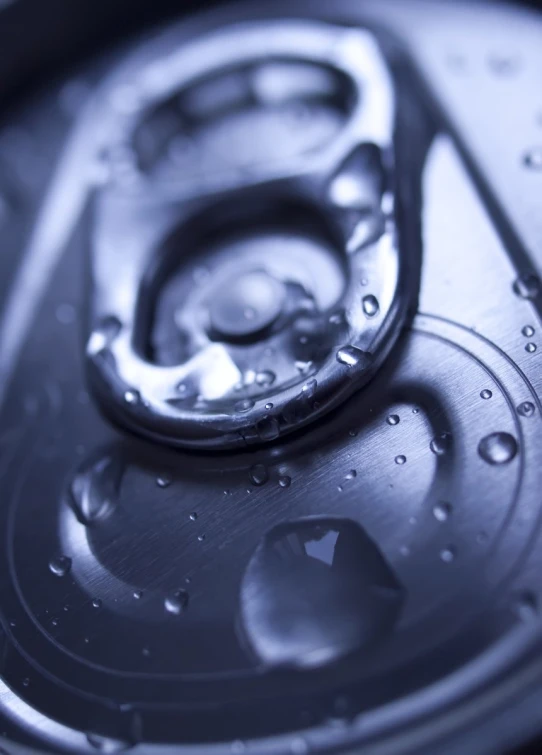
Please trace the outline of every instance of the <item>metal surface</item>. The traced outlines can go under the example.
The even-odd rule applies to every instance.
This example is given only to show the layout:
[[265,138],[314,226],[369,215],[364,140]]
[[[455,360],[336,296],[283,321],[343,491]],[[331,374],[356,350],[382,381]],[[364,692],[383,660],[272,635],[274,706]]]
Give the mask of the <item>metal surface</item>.
[[[530,78],[529,31],[535,22],[504,9],[411,3],[344,3],[228,7],[167,29],[122,59],[81,112],[6,304],[0,342],[3,381],[0,528],[2,647],[0,711],[6,739],[43,750],[236,753],[385,752],[493,752],[517,745],[539,727],[540,661],[539,592],[542,455],[539,282],[529,234],[512,227],[513,203],[498,215],[501,182],[488,174],[467,124],[482,73],[469,78],[452,55],[471,27],[483,69],[509,92],[511,81],[493,66],[494,29],[512,18],[523,43],[522,65],[505,75]],[[368,294],[378,299],[380,321],[364,312],[357,338],[382,339],[378,369],[365,386],[328,412],[312,405],[291,422],[300,432],[245,437],[236,449],[224,448],[224,431],[249,428],[246,412],[226,412],[223,424],[204,435],[221,453],[181,450],[126,434],[101,416],[85,388],[84,342],[101,317],[114,317],[90,337],[90,357],[118,336],[140,306],[149,327],[143,339],[134,324],[135,344],[100,364],[104,379],[128,369],[119,399],[129,392],[152,401],[161,375],[177,383],[194,333],[229,368],[230,353],[251,355],[296,309],[308,287],[328,320],[355,281],[358,314]],[[362,96],[359,122],[345,105],[348,88],[328,72],[329,42],[351,78],[377,55],[380,91],[394,96],[396,114],[394,205],[387,186],[366,218],[393,210],[393,220],[377,226],[376,241],[352,256],[319,229],[322,194],[313,194],[293,213],[281,205],[278,217],[297,221],[295,230],[246,215],[254,197],[291,183],[287,176],[326,162],[348,167],[350,129],[367,128]],[[186,134],[172,115],[171,100],[156,91],[143,114],[129,82],[160,81],[168,91],[181,92],[178,65],[194,58],[204,73],[219,67],[228,40],[227,56],[259,59],[277,43],[295,51],[295,65],[318,64],[254,77],[279,97],[278,110],[249,103],[237,68],[204,98],[201,80],[182,104],[199,126]],[[165,429],[155,415],[108,411],[142,435],[178,442],[181,422],[185,440],[207,414],[195,404]],[[137,243],[146,266],[157,258],[152,239],[167,237],[172,258],[147,304],[134,298],[145,276],[125,250]],[[234,397],[281,403],[284,391],[269,380],[285,352],[282,345]],[[243,227],[231,233],[217,207],[217,194],[238,197],[240,184],[251,189],[238,204]],[[196,187],[199,237],[185,256],[178,251],[186,229],[187,189]],[[341,204],[352,188],[371,187],[371,161],[360,164],[331,196]],[[282,108],[285,81],[306,105]],[[117,147],[128,132],[142,161],[134,172],[133,153]],[[336,352],[352,341],[336,339],[324,351],[337,370]],[[516,156],[530,183],[540,174],[524,163],[522,144]],[[464,102],[447,113],[460,76]],[[382,259],[383,241],[397,230],[399,240]],[[293,396],[314,377],[310,372],[297,378]],[[352,276],[353,259],[365,267]],[[505,113],[506,94],[495,96]],[[389,152],[389,130],[380,137]]]

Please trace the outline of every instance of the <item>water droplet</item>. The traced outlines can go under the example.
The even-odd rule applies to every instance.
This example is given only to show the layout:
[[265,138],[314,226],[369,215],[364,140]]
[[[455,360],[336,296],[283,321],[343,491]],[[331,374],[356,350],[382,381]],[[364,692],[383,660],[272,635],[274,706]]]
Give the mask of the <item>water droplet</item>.
[[137,590],[133,592],[133,598],[137,600],[140,600],[142,597],[143,593],[141,590]]
[[329,318],[329,323],[332,325],[342,325],[345,321],[344,313],[342,310],[341,312],[333,313]]
[[71,506],[79,522],[86,526],[103,519],[111,513],[117,500],[124,469],[123,465],[116,456],[106,455],[97,460],[93,459],[82,466],[74,478],[71,485]]
[[311,398],[314,394],[316,390],[317,386],[317,379],[312,379],[302,386],[302,394],[304,398]]
[[149,648],[145,647],[143,648],[142,649],[142,655],[145,657],[150,657],[150,652]]
[[198,539],[199,542],[203,542],[205,540],[206,536],[205,534],[200,534],[197,539]]
[[286,488],[290,486],[291,482],[291,477],[287,475],[283,475],[279,477],[278,482],[279,486],[283,488]]
[[256,424],[256,430],[260,439],[267,441],[276,439],[280,434],[280,428],[278,420],[273,417],[267,417]]
[[516,456],[518,449],[517,442],[513,436],[505,432],[495,432],[483,438],[478,447],[479,454],[483,460],[492,465],[498,465],[510,462]]
[[399,465],[401,465],[405,464],[407,460],[405,455],[399,455],[395,457],[395,463]]
[[523,621],[530,621],[536,618],[538,613],[538,601],[536,596],[530,591],[526,591],[519,594],[516,603],[516,610],[519,618]]
[[494,53],[489,56],[488,63],[490,69],[495,75],[504,76],[515,74],[519,70],[520,62],[518,58],[514,56],[501,53]]
[[235,411],[242,413],[250,410],[255,404],[254,400],[247,398],[235,402],[234,407]]
[[295,366],[297,370],[301,375],[305,375],[309,373],[313,366],[313,361],[299,361],[299,360],[295,362]]
[[156,483],[158,487],[162,488],[166,488],[170,486],[172,482],[172,480],[169,476],[163,475],[156,478]]
[[192,512],[189,517],[191,521],[196,521],[198,517],[198,516],[197,512]]
[[267,467],[263,464],[255,464],[250,468],[249,472],[249,476],[252,483],[257,486],[262,486],[268,481],[269,477]]
[[402,608],[404,592],[398,580],[373,541],[358,524],[351,520],[319,517],[307,518],[278,525],[267,533],[260,542],[247,567],[241,587],[241,616],[246,637],[257,655],[267,664],[312,667],[328,663],[385,637],[393,628]]
[[524,154],[523,161],[526,166],[531,169],[536,170],[542,170],[542,147],[534,147],[529,150]]
[[59,623],[59,619],[57,618],[53,618],[51,621],[52,626],[57,627]]
[[269,370],[263,370],[265,371],[258,372],[256,376],[256,382],[258,385],[263,387],[272,385],[276,378],[276,374]]
[[364,314],[368,317],[374,317],[378,313],[379,309],[379,303],[377,299],[374,295],[365,295],[362,300],[362,306]]
[[49,563],[49,569],[54,576],[63,577],[70,571],[72,562],[70,558],[66,556],[62,555],[51,559]]
[[22,683],[24,687],[28,687],[30,683],[30,682],[29,678],[24,678]]
[[433,510],[433,514],[436,519],[440,522],[446,522],[452,512],[452,507],[450,503],[444,502],[439,502],[434,506]]
[[448,546],[441,551],[440,556],[441,560],[445,563],[449,563],[453,562],[456,556],[456,552],[454,546]]
[[528,353],[532,353],[536,352],[537,348],[536,344],[530,342],[526,344],[525,349]]
[[493,394],[491,390],[487,389],[483,389],[480,393],[480,397],[485,400],[487,400],[491,398]]
[[358,430],[354,429],[350,429],[349,432],[349,436],[352,437],[357,437],[358,433]]
[[392,426],[397,425],[400,421],[400,417],[396,414],[392,414],[387,417],[387,423]]
[[125,391],[124,396],[124,400],[128,405],[133,406],[137,405],[140,400],[140,394],[135,390],[130,389],[130,390]]
[[351,345],[341,347],[337,352],[336,357],[337,361],[351,368],[354,367],[363,367],[367,366],[370,360],[369,356],[367,353],[356,347]]
[[526,337],[530,338],[531,337],[535,334],[535,330],[532,326],[528,325],[525,325],[522,330],[522,334]]
[[356,478],[357,476],[357,472],[355,469],[351,469],[345,476],[345,480],[350,481]]
[[450,450],[452,443],[452,437],[450,433],[446,432],[434,437],[430,443],[430,448],[432,452],[436,455],[441,456],[446,454]]
[[92,600],[92,606],[96,609],[97,609],[101,608],[102,604],[102,600],[100,598],[96,598]]
[[189,600],[189,595],[187,591],[183,589],[179,589],[166,598],[164,602],[164,606],[166,611],[171,614],[178,615],[180,614],[188,608]]
[[101,321],[100,325],[93,330],[87,342],[87,352],[93,357],[108,348],[119,333],[122,326],[118,318],[112,317],[106,317]]
[[268,403],[266,404],[265,405],[265,409],[269,411],[269,410],[273,409],[273,403]]
[[402,545],[401,547],[400,545],[399,551],[400,555],[404,557],[408,557],[410,554],[410,547],[406,545]]
[[414,407],[412,410],[412,413],[416,415],[417,414],[418,414],[420,410],[419,409],[418,407]]
[[526,401],[520,404],[517,408],[519,414],[524,417],[528,417],[532,416],[535,412],[535,406],[532,402]]
[[539,277],[532,273],[526,273],[517,278],[513,285],[514,292],[520,297],[526,299],[532,299],[536,297],[540,291],[541,285]]

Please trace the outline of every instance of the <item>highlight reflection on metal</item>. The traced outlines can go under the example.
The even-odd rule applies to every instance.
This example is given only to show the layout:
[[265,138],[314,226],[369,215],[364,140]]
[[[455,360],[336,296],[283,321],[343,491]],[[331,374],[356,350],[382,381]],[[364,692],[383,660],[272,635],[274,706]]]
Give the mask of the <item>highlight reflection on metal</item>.
[[[393,344],[415,292],[415,260],[420,251],[412,232],[402,229],[399,251],[395,203],[394,130],[401,128],[390,76],[374,38],[367,32],[307,22],[272,22],[221,30],[132,75],[133,83],[124,84],[129,106],[106,158],[111,171],[111,183],[98,194],[89,230],[91,241],[91,330],[87,346],[90,381],[106,412],[129,428],[175,445],[205,448],[224,448],[272,440],[313,420],[337,405],[372,376]],[[190,287],[179,285],[176,320],[182,345],[168,364],[158,364],[147,344],[162,286],[177,265],[189,271],[196,264]],[[189,136],[177,136],[173,148],[181,161],[177,171],[161,162],[159,138],[149,147],[151,131],[174,101],[191,128]],[[288,147],[288,136],[276,128],[290,117],[303,117],[304,108],[313,124],[313,144]],[[260,131],[272,130],[264,154],[258,154],[258,136],[248,151],[241,142],[252,137],[242,118],[260,121]],[[206,146],[196,165],[190,164],[190,141],[199,138]],[[330,274],[312,266],[319,253]],[[324,112],[319,121],[310,108]],[[215,162],[204,164],[209,150]]]

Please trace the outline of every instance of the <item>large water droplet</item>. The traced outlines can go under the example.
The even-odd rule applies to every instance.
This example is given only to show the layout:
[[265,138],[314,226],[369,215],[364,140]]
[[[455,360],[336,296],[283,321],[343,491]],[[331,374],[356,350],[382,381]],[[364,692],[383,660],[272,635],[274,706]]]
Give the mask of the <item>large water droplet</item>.
[[395,457],[395,463],[398,465],[404,465],[406,462],[407,461],[406,456],[403,455],[399,455]]
[[278,483],[280,487],[285,488],[289,487],[291,483],[291,477],[287,475],[281,475],[278,480]]
[[397,425],[400,421],[400,417],[396,414],[392,414],[387,417],[387,423],[392,426]]
[[451,447],[452,443],[452,437],[450,433],[446,432],[434,437],[430,443],[430,448],[433,453],[439,456],[445,455]]
[[49,569],[54,576],[62,577],[66,575],[70,571],[72,562],[70,558],[66,556],[62,555],[57,557],[52,558],[49,563]]
[[488,463],[492,465],[498,465],[510,462],[516,456],[518,449],[517,441],[513,436],[505,432],[495,432],[483,438],[480,442],[478,449],[481,458]]
[[264,464],[255,464],[250,468],[249,472],[249,476],[252,483],[257,486],[262,486],[268,481],[269,477],[268,470]]
[[525,401],[520,404],[517,408],[519,414],[524,417],[528,417],[532,416],[535,412],[535,404],[529,401]]
[[167,597],[164,602],[164,606],[166,611],[171,614],[178,615],[187,609],[189,602],[189,595],[187,591],[183,589],[179,589]]
[[308,667],[322,665],[381,640],[392,630],[402,608],[404,592],[397,578],[372,540],[359,525],[351,520],[311,517],[279,525],[267,533],[258,546],[248,565],[243,579],[240,598],[243,626],[247,639],[258,656],[268,664]]
[[530,338],[531,337],[535,334],[535,330],[532,326],[528,325],[525,325],[522,330],[522,334],[526,337]]
[[490,389],[483,389],[480,393],[480,397],[485,400],[489,400],[492,396],[493,395]]
[[525,349],[528,353],[532,353],[536,352],[537,348],[536,344],[530,342],[526,344]]
[[368,317],[374,317],[378,313],[379,309],[379,303],[377,299],[374,295],[365,295],[362,300],[362,306],[364,314]]
[[97,460],[93,460],[82,467],[73,480],[71,487],[71,502],[72,508],[79,521],[86,526],[106,517],[112,510],[116,502],[118,495],[123,472],[123,465],[116,456],[105,455]]
[[532,273],[526,273],[517,278],[513,285],[513,289],[516,294],[522,298],[527,299],[532,299],[536,297],[540,291],[541,287],[541,283],[539,277]]
[[370,355],[356,347],[351,345],[347,345],[340,348],[337,352],[336,357],[337,361],[351,368],[354,367],[364,367],[368,365],[370,361]]

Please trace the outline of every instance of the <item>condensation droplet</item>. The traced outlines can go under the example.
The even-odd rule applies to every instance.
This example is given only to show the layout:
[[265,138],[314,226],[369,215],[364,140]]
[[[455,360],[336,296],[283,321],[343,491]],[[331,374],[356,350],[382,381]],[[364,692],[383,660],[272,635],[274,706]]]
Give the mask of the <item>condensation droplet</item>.
[[523,161],[525,165],[529,168],[533,170],[542,170],[542,147],[533,147],[526,152],[523,157]]
[[162,488],[166,488],[170,486],[172,482],[172,480],[169,476],[163,475],[156,477],[156,483],[158,487]]
[[283,488],[286,488],[290,486],[291,482],[291,477],[287,475],[283,475],[279,477],[278,482],[279,486]]
[[63,577],[70,571],[72,562],[70,558],[66,556],[62,555],[51,559],[49,563],[49,569],[54,576]]
[[133,390],[127,390],[124,394],[124,399],[125,403],[131,406],[134,406],[138,404],[140,400],[140,395],[137,391]]
[[369,294],[363,297],[362,302],[362,306],[364,314],[368,317],[374,317],[378,313],[379,309],[379,303],[377,299],[374,295]]
[[357,437],[358,433],[358,430],[354,429],[350,429],[349,432],[349,436],[352,437]]
[[356,367],[365,366],[369,363],[369,356],[367,353],[356,347],[351,345],[346,345],[339,349],[336,354],[336,358],[338,362],[350,368]]
[[493,394],[491,390],[487,389],[483,389],[480,393],[480,397],[485,400],[487,400],[491,398]]
[[536,344],[530,342],[526,344],[525,349],[528,353],[532,353],[536,352],[537,348]]
[[355,469],[351,469],[345,476],[345,480],[350,481],[357,477],[357,472]]
[[517,408],[519,414],[524,417],[531,417],[535,412],[535,405],[529,401],[525,401],[520,404]]
[[483,460],[492,465],[498,465],[508,463],[516,456],[518,449],[517,441],[513,436],[505,432],[495,432],[483,438],[478,447],[479,454]]
[[189,516],[190,520],[192,521],[196,521],[198,517],[198,516],[197,512],[192,512]]
[[527,325],[522,328],[522,335],[529,338],[535,335],[535,331],[534,327]]
[[430,443],[430,448],[432,452],[436,455],[441,456],[445,455],[450,449],[452,444],[452,437],[450,433],[445,432],[433,438]]
[[187,609],[189,602],[189,595],[187,591],[183,589],[180,589],[165,598],[164,605],[166,611],[171,614],[178,615]]
[[526,299],[532,299],[536,297],[540,291],[541,285],[539,277],[532,273],[527,273],[518,277],[513,284],[513,291],[520,297]]
[[304,398],[311,398],[314,394],[316,390],[317,386],[317,379],[312,379],[302,386],[302,394]]
[[392,426],[397,425],[400,421],[400,417],[396,414],[392,414],[387,417],[387,423]]
[[92,600],[92,604],[93,608],[97,609],[101,608],[102,604],[102,600],[100,598],[96,598]]
[[522,621],[530,621],[536,618],[538,613],[538,601],[536,596],[530,591],[524,591],[517,597],[516,608],[518,616]]
[[133,592],[133,598],[137,600],[140,600],[142,597],[143,593],[141,590],[137,590]]
[[203,542],[205,540],[206,536],[206,535],[202,533],[203,534],[198,535],[198,538],[197,538],[199,542]]
[[401,465],[405,464],[407,460],[405,455],[399,455],[395,457],[395,462],[397,465]]
[[434,506],[433,510],[433,514],[436,519],[440,522],[446,522],[452,512],[452,507],[450,503],[444,502],[439,502]]
[[264,464],[255,464],[250,468],[249,473],[249,477],[252,483],[257,486],[262,486],[268,481],[269,477],[268,470]]
[[301,375],[305,375],[309,373],[313,366],[313,361],[301,361],[299,360],[295,362],[295,366],[297,370]]
[[242,413],[250,410],[254,406],[255,402],[252,399],[246,398],[235,402],[234,407],[235,411]]
[[269,410],[273,409],[273,403],[268,403],[265,405],[265,409],[269,411]]
[[453,562],[456,556],[456,552],[454,546],[448,546],[441,551],[440,556],[441,560],[445,563],[449,563]]

